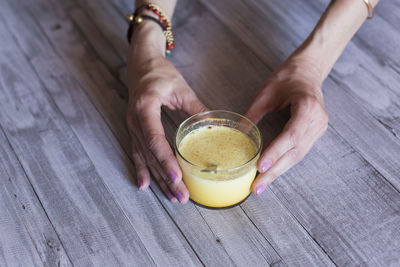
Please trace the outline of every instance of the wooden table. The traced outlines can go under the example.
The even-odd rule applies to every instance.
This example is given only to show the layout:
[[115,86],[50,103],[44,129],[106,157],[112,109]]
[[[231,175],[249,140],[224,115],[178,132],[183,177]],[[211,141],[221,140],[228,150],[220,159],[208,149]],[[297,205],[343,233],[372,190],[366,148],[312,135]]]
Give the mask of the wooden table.
[[[259,197],[252,196],[242,205],[228,210],[214,211],[201,208],[190,203],[183,205],[170,203],[154,183],[148,191],[140,192],[135,185],[135,170],[130,157],[130,139],[125,126],[124,117],[127,101],[125,57],[128,46],[125,39],[126,22],[123,15],[132,10],[131,0],[18,0],[0,0],[0,266],[119,266],[146,266],[150,265],[187,266],[195,265],[228,266],[232,265],[249,266],[283,265],[296,266],[400,266],[400,54],[400,5],[398,1],[382,0],[372,21],[367,21],[348,46],[324,85],[325,102],[330,118],[328,130],[302,162],[279,178]],[[202,1],[179,1],[174,21],[177,46],[171,59],[200,97],[211,108],[244,112],[254,93],[268,76],[301,42],[311,30],[329,1],[284,0],[262,1]],[[267,143],[280,132],[289,115],[285,112],[268,116],[259,124]],[[183,115],[166,111],[162,117],[170,140]]]

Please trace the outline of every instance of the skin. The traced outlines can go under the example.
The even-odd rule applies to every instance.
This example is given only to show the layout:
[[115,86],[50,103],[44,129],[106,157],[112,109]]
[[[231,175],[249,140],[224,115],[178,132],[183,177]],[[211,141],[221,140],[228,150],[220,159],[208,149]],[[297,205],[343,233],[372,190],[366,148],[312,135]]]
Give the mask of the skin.
[[[361,0],[338,0],[331,3],[310,35],[303,43],[266,81],[256,94],[245,115],[257,124],[268,113],[280,110],[289,106],[291,111],[291,117],[280,134],[266,147],[257,163],[259,173],[252,185],[252,193],[261,194],[274,180],[303,159],[312,146],[326,130],[328,125],[328,116],[323,104],[322,84],[347,44],[365,20],[368,14],[366,4]],[[173,152],[166,139],[161,121],[161,107],[165,105],[168,109],[185,111],[189,116],[208,109],[198,99],[179,72],[165,57],[165,38],[159,26],[151,21],[145,20],[135,28],[128,56],[129,90],[129,105],[127,113],[127,124],[132,140],[132,157],[136,167],[139,190],[145,190],[150,184],[151,174],[165,194],[173,202],[187,203],[190,194],[182,181],[182,173]],[[161,6],[168,15],[172,17],[176,1],[166,0],[155,0],[151,2]],[[146,1],[136,1],[136,7],[143,5]],[[371,4],[375,6],[378,0],[371,0]],[[146,15],[156,16],[146,10]]]

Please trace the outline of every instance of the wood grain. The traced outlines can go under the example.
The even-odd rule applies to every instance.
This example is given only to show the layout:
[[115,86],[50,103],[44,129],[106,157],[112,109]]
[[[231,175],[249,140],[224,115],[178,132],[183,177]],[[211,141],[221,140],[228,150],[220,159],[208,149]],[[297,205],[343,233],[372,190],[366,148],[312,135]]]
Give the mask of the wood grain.
[[[193,232],[193,229],[188,229],[189,230],[184,232],[187,237],[193,236],[191,235],[198,237],[195,239],[189,239],[194,247],[196,248],[196,251],[200,256],[204,262],[208,262],[204,259],[210,260],[210,253],[208,253],[213,246],[204,248],[204,240],[198,238],[199,235],[197,231],[195,233],[191,233],[188,231],[192,230],[190,231]],[[177,212],[172,209],[168,211],[179,216],[173,216],[180,218],[184,216],[189,218],[191,217],[187,214],[189,213],[176,214]],[[181,221],[183,222],[178,222],[179,226],[184,229],[187,227],[183,227],[187,225],[187,221]],[[235,243],[232,242],[231,249],[232,250],[233,248],[237,250],[241,249],[234,245]],[[100,94],[95,94],[97,95],[93,95],[92,94],[93,98],[99,97]],[[236,259],[240,259],[239,255],[235,255]],[[216,259],[215,257],[211,257],[214,261],[215,263]],[[213,242],[215,243],[215,238],[212,238]],[[120,130],[115,130],[115,132],[120,132]],[[241,255],[245,254],[242,251]],[[77,16],[73,17],[77,19]],[[72,55],[69,55],[70,59]],[[199,216],[195,216],[194,218],[195,218]],[[318,255],[322,256],[321,254]],[[165,199],[162,200],[165,201]],[[221,259],[221,257],[218,258]],[[83,26],[85,25],[84,23]],[[225,224],[220,224],[223,225]]]
[[[139,194],[133,179],[135,175],[131,163],[127,157],[113,137],[109,129],[95,109],[77,81],[62,64],[63,60],[56,55],[49,43],[42,43],[42,47],[36,47],[36,58],[32,60],[35,69],[53,97],[58,107],[77,135],[94,163],[95,168],[108,184],[107,186],[116,196],[117,201],[124,207],[124,213],[137,228],[141,239],[154,257],[154,261],[159,265],[164,262],[174,266],[181,261],[196,264],[198,260],[186,242],[184,238],[176,228],[173,222],[161,207],[152,193],[146,192]],[[22,42],[35,37],[28,34],[23,37]],[[66,70],[62,72],[54,71],[62,69]],[[158,231],[149,231],[149,229],[158,229]],[[20,29],[25,26],[21,22]],[[35,21],[25,21],[31,24]],[[32,51],[26,48],[26,52]],[[19,27],[14,28],[18,31]]]
[[[192,10],[197,10],[201,15],[195,19],[188,21],[180,20],[178,16],[176,20],[176,28],[178,41],[182,45],[177,47],[175,57],[173,56],[174,63],[198,92],[202,98],[206,99],[206,104],[217,105],[218,103],[232,110],[243,111],[246,107],[245,101],[250,101],[250,98],[244,99],[243,95],[239,94],[239,88],[234,91],[239,84],[245,88],[250,88],[249,83],[253,83],[257,80],[262,80],[264,72],[268,72],[260,61],[256,60],[251,52],[247,52],[237,53],[237,47],[243,45],[240,40],[232,38],[228,31],[222,27],[217,27],[218,21],[201,12],[202,8],[189,3],[186,5],[180,5],[177,7],[176,14],[182,14],[183,9],[192,14],[196,13]],[[269,222],[269,231],[280,233],[275,236],[273,240],[268,239],[269,242],[275,242],[282,247],[282,251],[277,252],[285,254],[283,258],[283,262],[301,262],[305,265],[310,264],[321,264],[320,260],[326,265],[330,263],[329,258],[321,257],[321,251],[317,244],[313,244],[313,240],[304,234],[304,230],[300,227],[296,227],[297,223],[278,202],[274,205],[281,215],[282,220],[286,220],[288,226],[287,231],[292,232],[300,238],[294,239],[278,231],[280,224],[278,220]],[[208,223],[217,229],[223,234],[223,229],[228,229],[226,224],[223,219],[218,221],[212,217],[208,217]],[[200,20],[207,25],[213,25],[213,27],[197,31],[197,39],[191,38],[190,31]],[[237,63],[228,67],[228,60],[221,59],[215,63],[211,61],[218,54]],[[218,36],[218,40],[207,47],[207,35]],[[251,68],[245,71],[242,67],[250,57],[255,68]],[[198,60],[196,64],[188,62],[191,54]],[[315,257],[304,257],[304,251],[306,251]],[[291,246],[294,250],[286,254],[286,248]],[[167,124],[167,132],[174,133],[175,127],[169,129]],[[243,72],[243,77],[234,76],[239,72]],[[278,201],[274,198],[268,198],[268,201]],[[175,117],[173,117],[175,124],[179,122]],[[194,79],[199,76],[208,78]],[[230,42],[225,42],[222,40],[230,40]],[[252,89],[256,89],[255,83]],[[216,94],[220,97],[212,97]],[[209,48],[204,51],[203,47]],[[210,221],[213,218],[215,222]],[[204,43],[200,41],[204,39]]]
[[[21,257],[25,261],[22,265],[68,266],[72,265],[66,253],[52,224],[43,208],[28,179],[13,150],[4,134],[3,130],[0,128],[0,159],[0,190],[3,190],[0,194],[5,200],[1,201],[4,205],[1,209],[0,215],[5,216],[5,221],[12,224],[7,227],[1,227],[5,231],[0,234],[1,239],[0,247],[6,251],[15,245],[14,249],[19,251],[19,255],[5,253],[1,254],[6,257],[13,256],[17,258]],[[0,262],[5,262],[11,265],[16,260],[9,262],[4,257]],[[18,227],[20,236],[13,232],[14,227]],[[36,253],[40,258],[42,262],[36,262]],[[24,250],[29,253],[33,253],[32,258],[29,257]],[[12,214],[7,216],[2,210]],[[19,241],[23,244],[14,244]],[[33,244],[28,244],[30,240]],[[32,262],[27,262],[30,258]]]
[[[190,53],[194,54],[193,57],[202,59],[202,57],[209,58],[215,58],[215,57],[208,55],[203,51],[200,51],[204,54],[200,55],[196,55],[196,50],[192,48],[196,48],[196,46],[192,44],[194,43],[190,43],[186,45],[191,47]],[[211,73],[215,73],[218,66],[213,69],[212,68],[214,64],[207,64],[212,66],[211,67],[210,73],[207,73],[207,75],[203,75],[208,78],[208,82],[213,75]],[[199,86],[201,89],[200,93],[200,97],[205,95],[206,93],[207,95],[207,89],[204,89],[205,86]],[[183,65],[185,66],[182,71],[185,75],[185,77],[190,77],[190,74],[186,74],[185,70],[187,67],[187,65]],[[229,73],[229,69],[227,70],[226,68],[223,70],[228,71],[227,77],[228,75],[231,80],[233,76],[234,78],[233,72],[232,70],[232,74]],[[221,36],[221,40],[222,39],[226,36],[219,34],[221,33],[215,34],[214,35],[212,32],[208,33],[214,36]],[[219,104],[225,100],[226,100],[226,97],[221,99],[217,97],[219,101],[218,105]],[[188,28],[193,27],[193,24],[190,24],[185,21],[185,26],[187,23],[188,27]],[[180,26],[179,21],[176,21],[176,29],[177,27],[179,31],[179,25]],[[207,71],[208,69],[207,70],[201,69],[202,70],[197,72],[197,73],[201,73]],[[184,58],[189,58],[188,54],[184,55],[186,56],[181,56]],[[243,99],[242,101],[238,101],[238,105],[239,104],[243,103]],[[179,55],[182,55],[182,51],[178,51]],[[205,99],[212,99],[212,97],[205,97]],[[230,48],[226,48],[222,50],[224,51],[228,51],[226,50]],[[220,94],[223,95],[230,95],[225,92],[225,94]],[[219,92],[224,92],[222,88]],[[190,41],[185,39],[186,43]],[[199,82],[199,79],[196,79],[196,82]],[[218,87],[218,82],[216,83],[218,88],[222,87]],[[194,86],[192,86],[196,89],[198,87]],[[204,80],[200,80],[201,83]],[[350,209],[349,212],[353,212]],[[254,60],[252,62],[254,65]],[[179,65],[177,63],[178,67],[179,69]],[[231,56],[229,53],[227,54]],[[392,224],[392,228],[394,224]],[[188,72],[191,71],[190,69]],[[390,188],[390,185],[386,185],[389,186]],[[198,8],[197,11],[199,11]],[[215,24],[216,23],[212,24],[215,25]],[[220,78],[220,77],[221,76],[217,77]],[[211,81],[214,82],[214,80]],[[237,106],[234,107],[237,108]],[[177,14],[179,13],[178,11]]]
[[[19,264],[27,266],[42,266],[42,261],[40,253],[50,252],[50,256],[46,261],[55,264],[58,262],[54,260],[54,254],[41,244],[37,250],[34,243],[40,244],[36,238],[30,239],[29,233],[24,224],[26,222],[21,217],[21,210],[30,210],[31,206],[25,206],[26,202],[22,204],[17,200],[18,195],[9,192],[6,185],[12,184],[14,181],[13,177],[9,176],[6,170],[5,160],[0,161],[0,215],[0,263],[11,266],[18,262]],[[0,128],[0,140],[2,144],[6,145],[7,141]],[[4,150],[0,149],[3,159]],[[43,223],[47,220],[43,219]],[[43,246],[45,249],[43,252]]]
[[135,262],[139,264],[152,264],[153,262],[140,240],[131,224],[118,206],[92,164],[78,140],[48,96],[26,60],[20,52],[14,49],[17,45],[10,34],[1,26],[0,31],[2,40],[8,45],[1,46],[0,53],[1,57],[7,57],[11,65],[2,64],[1,81],[1,89],[0,122],[11,145],[26,172],[41,202],[60,237],[73,264],[81,265],[100,264],[112,265],[124,262]]
[[[189,203],[185,206],[169,203],[154,182],[146,192],[139,192],[135,185],[135,170],[130,158],[130,138],[124,123],[127,99],[125,57],[128,46],[125,40],[126,23],[123,16],[134,8],[131,0],[106,1],[0,0],[0,40],[0,175],[0,265],[47,266],[93,265],[122,266],[140,265],[177,266],[264,266],[268,265],[287,266],[396,266],[400,264],[400,189],[398,153],[400,149],[399,132],[399,46],[400,31],[397,27],[400,7],[396,2],[383,1],[378,5],[376,18],[365,24],[349,45],[324,85],[326,106],[330,116],[329,129],[303,161],[276,181],[259,197],[252,196],[241,206],[225,211],[210,211]],[[244,113],[251,100],[253,94],[268,76],[296,47],[312,29],[329,1],[224,1],[178,1],[173,23],[178,45],[170,59],[208,107],[215,109],[226,109]],[[287,111],[267,116],[259,125],[268,144],[280,131],[288,118]],[[162,117],[168,140],[172,142],[176,128],[186,115],[164,109]]]
[[[204,240],[198,237],[200,232],[196,231],[195,233],[189,233],[188,231],[184,231],[185,235],[189,237],[196,234],[196,239],[189,239],[194,247],[196,248],[196,252],[201,256],[203,262],[208,262],[206,261],[212,259],[214,263],[221,259],[221,257],[217,258],[213,257],[210,258],[210,247],[204,248]],[[238,252],[236,256],[234,252],[229,254],[236,259],[235,263],[240,263],[239,259],[241,259],[240,255],[247,255],[245,254],[253,255],[254,258],[256,258],[255,254],[251,251],[257,248],[255,247],[251,250],[247,250],[240,248],[236,246],[236,242],[232,242],[229,240],[226,244],[231,250],[234,249]],[[174,216],[179,218],[183,217],[190,217],[188,212],[176,214],[177,212],[172,209],[168,211],[179,216]],[[176,219],[180,227],[184,229],[187,228],[182,225],[187,225],[187,220],[180,220]],[[220,223],[220,227],[232,227],[232,226]],[[215,237],[213,237],[213,243],[219,245],[215,241]],[[198,212],[194,209],[192,209],[194,213]],[[250,245],[249,249],[254,246],[255,245]],[[273,257],[270,262],[274,262]],[[232,239],[234,236],[228,236]],[[175,127],[172,131],[173,132],[175,131]],[[199,216],[196,214],[195,218]],[[211,248],[215,246],[216,245],[212,245]],[[273,252],[268,253],[274,253],[274,251],[270,249]],[[244,264],[243,260],[241,263]],[[193,230],[190,231],[193,232]]]
[[[344,79],[338,79],[334,77],[325,83],[325,99],[330,117],[330,128],[326,136],[319,141],[314,149],[303,162],[276,181],[272,188],[279,198],[289,209],[310,234],[324,249],[337,264],[392,264],[397,262],[398,244],[391,236],[399,236],[398,219],[398,161],[396,157],[399,151],[398,140],[389,132],[364,108],[365,104],[355,97],[339,87]],[[248,47],[253,49],[259,58],[272,67],[275,62],[269,63],[270,58],[264,54],[265,50],[257,50],[255,44],[261,47],[261,41],[273,48],[276,41],[283,43],[276,48],[275,55],[285,46],[294,50],[293,43],[286,41],[299,34],[293,26],[300,19],[298,14],[308,9],[299,4],[290,4],[297,9],[289,9],[290,16],[286,16],[278,25],[274,25],[275,15],[255,17],[251,20],[244,20],[249,15],[244,4],[227,5],[226,12],[220,12],[223,2],[205,2],[228,27],[239,36],[243,36],[249,27],[255,30],[255,36],[243,39]],[[366,238],[365,233],[374,232],[377,221],[373,223],[369,220],[382,220],[386,217],[384,232],[381,237],[393,245],[394,250],[380,251],[380,246],[375,243],[374,236]],[[345,191],[331,190],[335,195],[328,197],[324,188],[329,186],[340,187],[345,181]],[[279,29],[279,34],[271,41],[265,33],[272,28]],[[379,70],[381,76],[392,80],[398,78],[395,73]],[[269,28],[255,28],[255,21],[261,24],[261,18],[268,21]],[[240,20],[230,20],[234,13],[243,16],[244,25],[239,25]],[[334,203],[338,207],[326,209],[323,215],[324,209],[319,203]],[[389,99],[394,97],[390,90],[381,90],[380,93]],[[272,123],[262,127],[264,133],[276,129]],[[363,195],[355,195],[350,192],[371,192],[366,200]],[[315,186],[311,191],[304,185],[305,181],[311,181]],[[363,248],[351,250],[349,247],[355,248],[361,239],[365,242]],[[326,223],[337,219],[346,221],[330,225]],[[312,168],[311,160],[323,165],[316,168]],[[372,63],[366,54],[357,57]],[[323,155],[315,154],[323,143]],[[358,214],[356,222],[351,218],[351,214]],[[328,213],[340,210],[340,216]],[[351,44],[350,49],[358,52],[358,48]],[[371,97],[376,103],[383,98]],[[287,27],[289,31],[280,31],[280,27]],[[343,203],[355,203],[350,206],[343,207]],[[328,170],[338,173],[332,177]],[[347,229],[342,228],[343,224],[352,226]],[[316,209],[318,213],[314,216],[311,211]],[[358,85],[363,76],[359,73]],[[316,217],[327,221],[317,222]],[[345,131],[346,141],[341,140]],[[323,159],[330,159],[328,166]],[[374,190],[373,186],[377,186],[381,191]],[[295,42],[299,43],[301,39],[296,37]],[[272,3],[267,10],[273,10]],[[317,170],[324,170],[319,176]],[[305,33],[305,29],[301,28],[300,33]],[[392,199],[391,203],[386,203],[387,199]],[[348,169],[357,171],[353,172],[345,171]],[[291,183],[290,189],[284,189]],[[318,17],[312,15],[310,20]],[[375,78],[374,83],[380,83]],[[310,196],[315,199],[310,202]],[[312,231],[319,228],[324,230]],[[381,214],[384,209],[387,213]],[[363,180],[366,184],[358,182]],[[325,183],[321,182],[322,176]],[[345,158],[337,162],[341,157]]]

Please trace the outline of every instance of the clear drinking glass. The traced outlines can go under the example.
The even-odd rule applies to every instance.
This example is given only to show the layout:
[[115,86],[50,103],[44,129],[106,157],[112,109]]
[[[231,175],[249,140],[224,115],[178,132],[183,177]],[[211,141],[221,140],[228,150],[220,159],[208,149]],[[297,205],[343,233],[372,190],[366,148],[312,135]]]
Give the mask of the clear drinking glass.
[[[190,199],[197,204],[210,208],[228,208],[239,204],[247,198],[251,192],[250,188],[257,172],[256,163],[260,155],[262,144],[262,136],[257,126],[244,116],[230,111],[217,110],[197,114],[184,121],[178,128],[175,139],[175,150],[177,158],[183,173],[183,180],[190,193]],[[223,126],[233,128],[243,133],[249,137],[256,147],[256,153],[250,157],[246,163],[229,169],[213,169],[213,166],[206,168],[196,165],[186,159],[179,151],[179,145],[184,138],[193,131],[207,126]]]

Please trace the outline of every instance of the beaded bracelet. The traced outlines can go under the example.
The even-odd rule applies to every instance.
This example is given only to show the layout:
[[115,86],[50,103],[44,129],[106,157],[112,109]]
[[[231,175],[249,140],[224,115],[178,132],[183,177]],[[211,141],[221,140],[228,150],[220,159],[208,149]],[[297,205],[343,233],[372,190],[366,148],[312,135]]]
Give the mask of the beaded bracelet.
[[[144,19],[148,19],[153,21],[157,23],[161,27],[166,38],[166,49],[165,56],[168,57],[171,53],[172,49],[175,47],[175,43],[172,28],[172,24],[170,20],[166,14],[161,8],[161,7],[157,5],[152,3],[148,3],[136,9],[134,13],[126,15],[126,18],[129,22],[129,27],[127,33],[127,38],[129,43],[131,43],[131,38],[133,33],[134,25],[142,23]],[[144,15],[138,15],[145,9],[149,10],[158,16],[158,20],[150,16]]]

